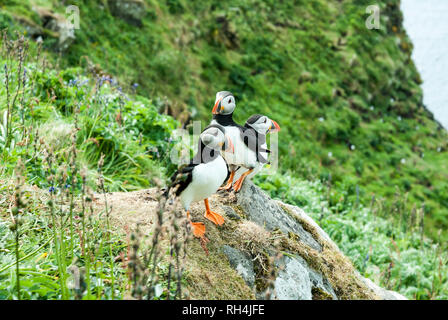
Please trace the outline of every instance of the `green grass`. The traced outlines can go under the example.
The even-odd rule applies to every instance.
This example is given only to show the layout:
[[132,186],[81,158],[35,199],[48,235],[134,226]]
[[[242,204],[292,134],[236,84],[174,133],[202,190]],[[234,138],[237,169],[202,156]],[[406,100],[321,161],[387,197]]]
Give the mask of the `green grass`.
[[[80,8],[81,29],[76,31],[77,38],[68,51],[60,56],[62,66],[88,66],[87,60],[98,69],[118,77],[124,89],[130,91],[134,83],[138,83],[137,93],[146,97],[168,97],[161,109],[167,108],[183,122],[187,112],[207,125],[216,90],[231,90],[237,97],[236,119],[242,123],[253,113],[264,113],[278,121],[283,129],[280,136],[281,170],[290,171],[304,179],[316,176],[326,180],[331,174],[333,186],[349,190],[349,197],[355,197],[356,185],[363,201],[369,201],[372,195],[392,199],[396,188],[409,193],[409,208],[424,205],[427,221],[424,229],[435,239],[440,229],[445,230],[448,225],[448,133],[439,127],[422,103],[421,80],[411,59],[412,45],[403,29],[399,1],[378,1],[381,8],[381,29],[369,30],[365,27],[367,0],[327,1],[320,0],[283,2],[254,0],[243,2],[235,0],[229,2],[215,1],[170,1],[147,1],[142,27],[138,27],[112,15],[105,0],[101,3],[105,10],[98,10],[99,3],[88,1],[74,1]],[[27,11],[30,18],[39,23],[39,19],[28,4],[11,1],[4,15]],[[55,1],[40,1],[41,5],[63,14],[66,9]],[[54,50],[55,40],[48,36],[44,42],[45,49]],[[142,182],[130,177],[137,185]],[[442,238],[448,237],[446,232],[442,231]]]
[[[379,1],[382,17],[380,30],[366,30],[365,25],[367,0],[326,1],[322,0],[285,2],[256,0],[223,2],[210,0],[198,2],[168,1],[146,1],[144,24],[138,27],[112,15],[106,1],[74,1],[80,8],[81,29],[76,31],[76,40],[66,52],[58,53],[55,40],[48,31],[44,37],[42,54],[37,58],[37,45],[31,41],[29,59],[23,63],[27,71],[25,90],[16,90],[20,75],[17,57],[7,62],[2,50],[0,81],[5,84],[5,61],[10,75],[10,98],[19,93],[10,118],[5,120],[7,96],[5,85],[0,87],[0,186],[11,198],[15,191],[8,187],[11,177],[16,177],[19,158],[25,163],[22,173],[27,185],[34,185],[47,192],[53,187],[61,191],[68,183],[76,199],[82,199],[82,171],[86,178],[85,186],[96,189],[100,154],[105,155],[102,171],[106,191],[128,191],[156,185],[159,180],[165,180],[175,168],[166,154],[174,145],[170,135],[188,116],[207,125],[216,90],[231,90],[237,98],[236,120],[242,123],[253,113],[264,113],[280,123],[280,174],[258,179],[258,183],[284,201],[299,205],[310,212],[363,273],[388,288],[396,290],[411,298],[447,298],[445,256],[441,247],[447,238],[448,214],[448,134],[433,119],[422,103],[421,81],[411,59],[412,45],[403,29],[399,1]],[[23,298],[72,298],[77,296],[60,279],[69,277],[65,268],[73,264],[80,249],[79,239],[63,232],[80,226],[78,222],[59,222],[59,232],[47,226],[53,221],[47,204],[30,203],[23,215],[26,219],[20,229],[20,250],[15,251],[15,231],[10,229],[9,200],[0,199],[0,242],[4,243],[0,266],[0,298],[17,298],[15,259],[20,258]],[[91,253],[100,256],[101,265],[88,270],[91,284],[90,298],[123,298],[124,288],[112,290],[109,280],[122,285],[127,279],[120,270],[110,270],[110,259],[124,248],[118,235],[112,234],[112,248],[106,242],[99,252],[93,247]],[[10,0],[4,4],[0,13],[0,29],[8,27],[8,35],[15,38],[14,30],[26,30],[17,23],[19,17],[43,24],[29,2]],[[66,10],[58,1],[42,0],[35,3],[63,14]],[[104,230],[103,219],[89,221],[92,227]],[[57,221],[68,214],[65,208],[56,212]],[[48,149],[53,157],[52,169],[48,169]],[[85,268],[89,259],[76,260]],[[47,284],[41,290],[35,286],[40,281]],[[70,165],[76,148],[76,166]],[[177,119],[162,114],[166,110]],[[93,235],[92,241],[105,241]],[[66,258],[60,256],[70,250]]]
[[[70,216],[68,211],[56,208],[53,218],[47,204],[48,194],[37,194],[31,191],[25,191],[23,195],[29,205],[19,214],[20,222],[18,228],[20,239],[19,255],[20,259],[20,299],[99,299],[122,298],[127,280],[126,269],[115,267],[113,270],[107,261],[126,249],[127,244],[123,242],[119,233],[113,233],[109,241],[105,241],[106,228],[103,217],[89,217],[76,213],[72,225],[66,220]],[[0,236],[1,249],[0,262],[0,299],[18,299],[17,284],[16,261],[14,253],[16,244],[12,224],[8,222],[4,205],[1,205]],[[2,194],[8,194],[7,185],[0,184]],[[110,286],[113,278],[116,282],[116,287]],[[112,252],[108,251],[108,243],[112,244]],[[76,230],[72,235],[70,228]]]
[[[108,191],[127,190],[153,185],[158,180],[165,179],[166,170],[173,167],[165,150],[169,150],[175,141],[171,141],[171,133],[179,124],[173,118],[159,114],[154,101],[134,94],[126,95],[113,78],[88,76],[81,68],[62,69],[45,67],[46,59],[32,54],[26,58],[26,42],[20,39],[7,44],[3,39],[0,62],[3,67],[0,79],[5,85],[0,88],[1,113],[0,157],[2,165],[0,169],[0,227],[0,299],[120,299],[134,294],[132,278],[136,273],[129,271],[126,263],[117,263],[121,256],[133,262],[128,253],[131,244],[124,242],[126,234],[111,225],[107,208],[102,212],[96,212],[92,205],[94,190],[102,197]],[[156,299],[165,294],[166,283],[160,281]],[[161,268],[169,268],[162,263]]]
[[[409,212],[404,209],[403,196],[399,194],[394,208],[386,208],[383,200],[376,200],[368,207],[352,203],[343,198],[339,198],[339,194],[329,186],[319,181],[300,180],[291,176],[277,175],[261,176],[257,177],[259,185],[274,197],[298,206],[307,212],[328,234],[332,240],[336,242],[345,255],[349,257],[361,274],[387,289],[396,291],[411,299],[448,299],[448,293],[448,256],[442,245],[428,238],[422,234],[422,211]],[[399,215],[398,219],[392,215]]]

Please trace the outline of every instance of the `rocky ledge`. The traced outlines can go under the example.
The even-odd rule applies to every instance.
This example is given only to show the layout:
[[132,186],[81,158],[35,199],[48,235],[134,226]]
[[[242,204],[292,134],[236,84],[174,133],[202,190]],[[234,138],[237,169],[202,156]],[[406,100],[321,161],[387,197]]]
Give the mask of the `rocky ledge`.
[[[202,203],[196,203],[191,207],[192,220],[206,222],[207,236],[211,241],[207,244],[207,254],[196,239],[190,242],[185,273],[188,294],[191,299],[282,299],[299,300],[322,299],[407,299],[398,293],[384,289],[359,274],[350,261],[324,231],[301,209],[270,198],[266,193],[249,181],[244,184],[239,194],[220,192],[209,199],[212,209],[225,217],[226,223],[220,228],[203,219],[204,208]],[[155,189],[134,192],[109,194],[108,199],[113,208],[112,215],[116,227],[128,230],[138,224],[141,230],[150,234],[154,225],[159,191]],[[104,204],[98,199],[96,206],[100,209]]]

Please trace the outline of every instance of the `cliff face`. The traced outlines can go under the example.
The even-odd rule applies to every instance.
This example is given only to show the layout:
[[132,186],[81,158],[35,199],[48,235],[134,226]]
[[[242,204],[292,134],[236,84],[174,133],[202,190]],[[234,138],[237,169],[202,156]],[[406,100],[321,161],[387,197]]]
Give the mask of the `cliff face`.
[[[373,3],[369,0],[345,1],[298,1],[233,0],[229,2],[207,0],[198,2],[187,1],[113,0],[98,1],[77,1],[80,12],[80,28],[74,31],[75,39],[66,36],[58,21],[66,12],[67,6],[61,2],[42,1],[42,9],[26,1],[13,1],[14,5],[6,4],[0,13],[0,29],[7,27],[11,31],[18,27],[34,39],[43,38],[44,46],[56,61],[57,52],[66,49],[60,57],[61,66],[84,66],[93,73],[117,77],[123,90],[139,94],[156,102],[160,112],[167,112],[186,125],[191,120],[201,120],[204,127],[209,121],[216,91],[228,90],[235,94],[238,106],[235,116],[237,122],[244,123],[249,116],[256,113],[266,114],[283,126],[279,141],[281,170],[312,181],[315,177],[332,182],[335,202],[343,196],[354,202],[359,199],[368,204],[374,194],[376,199],[384,198],[386,207],[394,207],[396,193],[402,199],[407,192],[406,210],[410,212],[415,207],[425,209],[425,231],[437,240],[440,228],[442,241],[447,239],[448,213],[448,136],[423,106],[421,85],[422,81],[411,58],[413,47],[403,27],[400,0],[378,1],[380,12],[380,29],[366,29],[367,8]],[[142,188],[141,183],[123,185],[128,191]],[[393,209],[387,214],[393,216]]]
[[[361,276],[326,233],[301,209],[270,198],[251,182],[246,182],[239,194],[219,193],[210,198],[211,208],[225,217],[226,221],[222,227],[217,227],[203,218],[203,203],[194,204],[191,211],[193,220],[206,222],[207,236],[210,241],[207,245],[207,254],[196,239],[189,242],[184,276],[186,280],[188,296],[193,299],[280,299],[299,300],[322,299],[407,299],[400,294],[380,288],[371,281]],[[111,193],[107,199],[113,209],[112,218],[118,228],[133,229],[138,224],[145,234],[151,234],[156,223],[157,197],[159,193],[156,188],[141,191],[126,193]],[[104,203],[98,200],[97,205],[100,210]]]

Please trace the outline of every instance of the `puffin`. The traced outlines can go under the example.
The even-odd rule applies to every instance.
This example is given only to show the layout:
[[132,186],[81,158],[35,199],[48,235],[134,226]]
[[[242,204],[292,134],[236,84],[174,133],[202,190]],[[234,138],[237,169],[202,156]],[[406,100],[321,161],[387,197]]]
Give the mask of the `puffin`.
[[[221,154],[222,149],[230,153],[234,152],[233,143],[227,135],[225,130],[221,125],[213,124],[207,127],[200,135],[198,143],[198,151],[188,165],[181,167],[178,171],[174,173],[171,179],[171,183],[165,194],[166,196],[171,188],[175,190],[175,194],[180,200],[183,207],[187,212],[188,219],[190,219],[189,207],[192,202],[203,200],[205,205],[205,213],[204,217],[218,225],[224,224],[224,218],[216,212],[211,211],[209,204],[208,199],[224,182],[228,176],[229,169],[227,164]],[[203,238],[205,234],[205,225],[201,222],[193,222],[190,220],[194,236],[198,238]]]
[[[241,132],[243,132],[246,128],[240,125],[233,120],[233,115],[236,105],[235,98],[231,92],[227,91],[221,91],[216,93],[215,103],[212,112],[213,117],[210,125],[218,124],[224,127],[227,135],[228,135],[234,145],[235,150],[241,149],[237,144],[242,144],[242,140],[240,138]],[[239,165],[238,157],[235,154],[223,153],[224,158],[228,164],[230,173],[225,186],[219,189],[231,190],[235,173]]]
[[250,117],[246,122],[240,137],[244,143],[244,147],[240,146],[240,153],[245,153],[244,161],[240,161],[243,163],[236,171],[234,177],[236,181],[232,188],[237,192],[241,189],[243,181],[247,178],[251,178],[262,169],[265,164],[269,163],[268,158],[270,151],[267,147],[266,136],[268,133],[272,133],[280,131],[280,127],[277,122],[264,115],[256,114]]

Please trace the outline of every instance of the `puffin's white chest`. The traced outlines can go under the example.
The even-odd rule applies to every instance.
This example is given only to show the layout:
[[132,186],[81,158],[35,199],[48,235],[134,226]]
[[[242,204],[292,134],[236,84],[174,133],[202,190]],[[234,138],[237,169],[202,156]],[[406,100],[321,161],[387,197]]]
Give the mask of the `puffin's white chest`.
[[241,130],[237,127],[226,127],[226,133],[232,141],[234,148],[234,152],[232,153],[227,152],[223,152],[223,156],[229,165],[236,165],[240,166],[251,167],[256,164],[256,154],[247,147],[244,142],[241,136]]
[[190,203],[202,200],[207,198],[217,191],[217,190],[223,183],[227,176],[227,166],[224,160],[220,155],[217,158],[210,162],[197,165],[193,170],[192,175],[192,180],[188,186],[180,195],[181,202],[185,209],[188,210]]
[[[246,177],[246,179],[250,179],[254,176],[259,172],[261,171],[265,164],[260,162],[256,161],[256,165],[253,168],[253,172]],[[239,167],[241,168],[238,168],[236,172],[235,171],[234,181],[238,180],[244,172],[248,171],[248,169],[243,167]],[[260,152],[261,157],[265,158],[263,159],[268,159],[268,153],[266,152]],[[265,143],[261,145],[261,150],[266,150],[267,148],[267,143]]]

